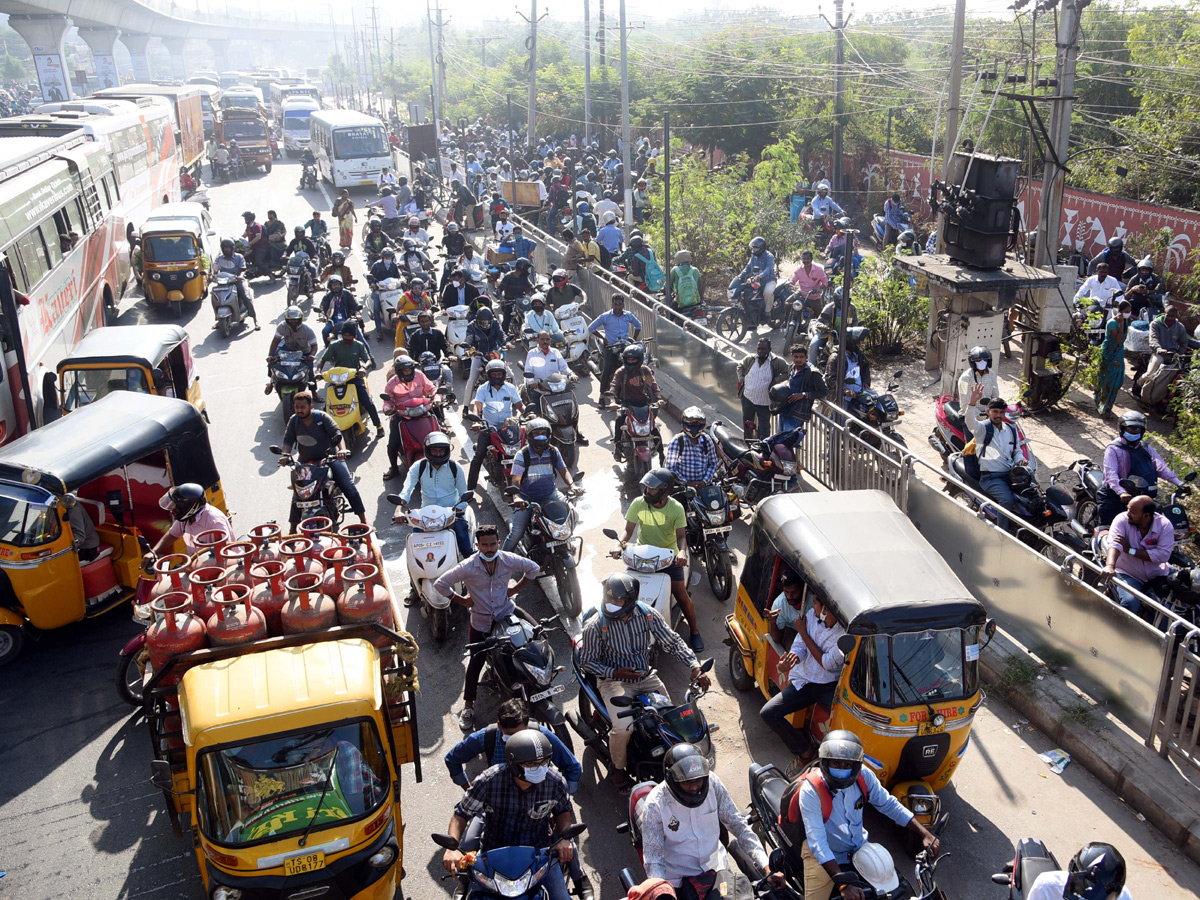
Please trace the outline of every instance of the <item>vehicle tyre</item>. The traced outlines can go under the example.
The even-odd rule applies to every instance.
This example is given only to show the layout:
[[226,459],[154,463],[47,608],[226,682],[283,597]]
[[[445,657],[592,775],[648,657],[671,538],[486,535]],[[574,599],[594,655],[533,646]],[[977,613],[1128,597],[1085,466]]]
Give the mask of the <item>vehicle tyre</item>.
[[287,304],[290,306],[295,304],[299,296],[300,291],[298,282],[294,283],[289,283],[287,294]]
[[224,339],[228,339],[230,335],[230,321],[227,317],[223,317],[218,320],[218,325],[221,335]]
[[182,313],[181,301],[168,301],[168,309],[169,313],[172,318],[179,318]]
[[1081,500],[1077,508],[1076,519],[1089,532],[1093,532],[1098,520],[1098,504],[1090,498]]
[[737,690],[747,691],[754,687],[755,683],[754,677],[746,671],[742,655],[737,646],[730,646],[729,658],[729,671],[732,683]]
[[569,752],[574,754],[573,741],[570,730],[565,721],[552,727],[554,735],[561,741]]
[[797,331],[796,322],[794,318],[790,318],[787,329],[786,328],[784,341],[782,346],[786,350],[791,347],[794,342]]
[[569,472],[574,472],[578,457],[578,445],[574,443],[562,445],[558,448],[563,459],[564,465]]
[[733,592],[733,581],[732,558],[729,550],[710,545],[706,550],[705,557],[705,562],[710,586],[716,599],[723,602],[727,601]]
[[439,609],[430,607],[429,612],[429,619],[431,631],[435,642],[440,643],[444,642],[449,632],[450,608]]
[[105,304],[103,312],[104,314],[104,325],[110,327],[118,324],[118,318],[119,314],[115,304]]
[[582,595],[577,571],[573,568],[568,568],[560,561],[555,564],[554,577],[564,612],[574,619],[582,613]]
[[749,327],[748,320],[743,310],[739,307],[727,307],[717,318],[715,324],[715,329],[718,335],[731,342],[738,343],[744,339]]
[[273,165],[273,161],[269,158],[264,165],[264,169],[265,173],[269,174],[272,170]]
[[0,666],[5,665],[18,657],[23,649],[25,641],[24,630],[18,626],[6,625],[0,627]]
[[118,663],[116,674],[116,687],[122,699],[131,706],[140,708],[143,704],[143,671],[138,662],[140,651],[121,656]]

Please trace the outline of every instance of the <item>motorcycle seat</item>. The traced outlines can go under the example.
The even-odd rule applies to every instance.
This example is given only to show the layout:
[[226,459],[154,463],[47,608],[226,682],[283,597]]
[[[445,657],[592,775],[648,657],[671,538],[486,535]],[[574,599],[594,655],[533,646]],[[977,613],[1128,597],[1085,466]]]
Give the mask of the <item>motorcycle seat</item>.
[[972,488],[979,490],[978,482],[968,474],[961,453],[956,453],[951,455],[949,461],[952,473],[959,479]]
[[788,784],[786,779],[776,776],[770,776],[763,781],[760,787],[769,809],[777,811],[781,809],[783,797]]
[[956,400],[948,400],[943,404],[943,408],[948,424],[959,431],[966,432],[965,418],[960,409],[959,404]]
[[721,448],[723,453],[732,458],[739,458],[750,450],[750,446],[746,441],[731,434],[728,429],[720,425],[716,425],[712,432]]
[[1103,485],[1103,472],[1101,468],[1097,467],[1086,469],[1084,476],[1084,481],[1085,485],[1090,492],[1094,494],[1098,492]]

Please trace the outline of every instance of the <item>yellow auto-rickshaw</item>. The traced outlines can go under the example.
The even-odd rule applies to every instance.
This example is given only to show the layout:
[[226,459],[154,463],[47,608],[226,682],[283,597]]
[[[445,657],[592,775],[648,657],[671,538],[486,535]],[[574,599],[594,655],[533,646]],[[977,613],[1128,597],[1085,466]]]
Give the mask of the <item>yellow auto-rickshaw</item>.
[[130,391],[189,400],[208,419],[186,331],[180,326],[163,324],[103,327],[92,330],[78,343],[73,351],[58,364],[59,408],[64,413],[76,410],[116,391]]
[[210,259],[206,249],[206,233],[203,226],[194,219],[182,216],[170,217],[154,216],[147,220],[141,231],[141,248],[142,286],[146,299],[153,305],[167,305],[172,316],[180,316],[182,302],[198,302],[207,295]]
[[[159,505],[160,498],[175,484],[194,482],[205,487],[209,501],[224,511],[225,500],[208,439],[207,426],[197,408],[183,400],[122,391],[104,397],[0,448],[0,666],[13,660],[22,650],[27,625],[45,631],[105,613],[131,598],[137,587],[141,571],[142,539],[154,545],[171,525],[171,518]],[[90,517],[100,540],[98,557],[81,565],[64,497],[69,492],[78,498],[78,509]]]
[[817,596],[847,631],[837,642],[846,659],[838,677],[831,711],[818,706],[792,714],[792,724],[809,734],[816,746],[829,729],[846,729],[858,734],[865,748],[865,760],[883,784],[927,826],[937,818],[940,802],[935,792],[946,786],[967,748],[972,720],[981,700],[978,655],[996,629],[984,609],[887,494],[878,490],[774,495],[759,506],[733,612],[725,621],[731,640],[729,667],[735,686],[746,691],[757,685],[765,699],[780,691],[779,658],[789,649],[771,637],[767,613],[781,593],[780,576],[790,568],[804,584],[804,615]]

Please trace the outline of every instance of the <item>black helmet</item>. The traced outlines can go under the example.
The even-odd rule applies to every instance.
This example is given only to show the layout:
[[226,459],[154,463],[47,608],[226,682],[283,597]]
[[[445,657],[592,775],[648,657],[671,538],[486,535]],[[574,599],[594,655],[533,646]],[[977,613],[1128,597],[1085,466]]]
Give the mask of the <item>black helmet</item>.
[[993,365],[993,356],[991,352],[988,348],[981,346],[975,346],[970,349],[968,356],[968,363],[973,364],[979,361],[986,361],[989,368]]
[[398,378],[404,382],[411,382],[415,376],[416,363],[409,355],[401,355],[394,361],[394,369]]
[[839,218],[836,223],[839,229],[850,229],[852,226],[852,222],[849,217],[842,216],[844,217]]
[[505,761],[511,774],[524,780],[524,770],[527,765],[538,765],[548,763],[552,756],[552,746],[547,738],[540,730],[526,728],[509,737],[505,744]]
[[766,250],[767,244],[765,238],[756,235],[749,243],[749,250],[755,255],[760,255]]
[[827,787],[832,791],[842,790],[854,784],[862,770],[864,755],[864,749],[861,741],[857,735],[847,730],[836,730],[828,732],[820,745],[818,753],[819,765]]
[[416,244],[415,240],[411,239],[405,239],[403,242],[403,247],[406,252],[412,252],[416,250]]
[[1126,877],[1126,865],[1124,859],[1114,846],[1108,843],[1092,842],[1082,847],[1071,860],[1068,866],[1068,876],[1064,891],[1064,900],[1117,900],[1124,888]]
[[434,466],[439,466],[449,461],[452,445],[448,436],[444,432],[436,431],[429,434],[423,442],[423,446],[425,458]]
[[1115,251],[1123,250],[1124,244],[1123,239],[1119,237],[1114,237],[1108,240],[1108,248]]
[[419,276],[413,276],[409,282],[409,288],[410,292],[423,292],[425,287],[425,279]]
[[643,490],[643,498],[651,505],[656,505],[667,496],[676,483],[676,477],[670,468],[658,467],[648,472],[639,482]]
[[869,329],[865,326],[854,326],[846,330],[846,339],[848,344],[859,344],[866,336]]
[[[418,359],[420,366],[423,368],[434,365],[437,361],[437,357],[432,352],[427,350],[421,353]],[[422,310],[423,315],[429,316],[428,311]],[[421,317],[419,314],[418,319]]]
[[629,248],[635,251],[640,251],[644,245],[644,240],[640,234],[633,234],[629,239],[628,244]]
[[226,238],[221,241],[220,247],[222,251],[228,249],[232,250],[234,247],[234,242],[230,239]]
[[[640,590],[639,582],[629,574],[623,573],[618,573],[609,576],[603,580],[603,597],[602,610],[605,617],[611,620],[619,620],[627,617],[634,611]],[[614,606],[621,605],[621,610],[615,613],[610,612],[608,608],[609,603]]]
[[202,510],[206,504],[205,492],[201,485],[194,483],[184,483],[173,487],[160,499],[159,504],[161,508],[170,512],[175,521],[184,522],[190,520]]
[[532,268],[532,263],[528,258],[522,257],[515,260],[513,267],[518,274],[524,274]]
[[[487,321],[489,322],[495,317],[490,306],[481,306],[478,311],[476,317],[476,321]],[[481,298],[488,295],[481,295]]]
[[786,381],[781,381],[770,387],[768,394],[769,400],[773,403],[780,404],[787,403],[793,391],[790,382]]
[[628,344],[622,354],[622,361],[627,368],[639,368],[644,364],[645,356],[645,350],[643,345],[639,343]]
[[293,230],[296,235],[300,237],[304,237],[305,233],[305,227],[301,225],[296,225]]
[[382,220],[375,218],[377,219],[371,219],[369,225],[370,230],[374,231],[382,229]]
[[[688,808],[697,808],[705,802],[709,787],[710,766],[707,759],[693,744],[681,743],[670,748],[663,758],[664,779],[671,793],[679,803]],[[696,793],[685,791],[679,786],[681,782],[702,779],[702,787]]]
[[339,265],[343,262],[345,258],[344,253],[340,251],[334,251],[331,255],[331,260],[335,265]]

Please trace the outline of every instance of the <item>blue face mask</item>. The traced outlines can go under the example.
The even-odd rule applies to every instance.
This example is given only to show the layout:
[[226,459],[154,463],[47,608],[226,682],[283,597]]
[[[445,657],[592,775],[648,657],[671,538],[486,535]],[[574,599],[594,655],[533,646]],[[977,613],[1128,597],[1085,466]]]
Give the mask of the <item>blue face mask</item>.
[[1122,436],[1127,442],[1134,443],[1139,442],[1143,436],[1142,434],[1123,432]]
[[849,778],[853,773],[853,768],[830,768],[829,771],[834,778],[841,779]]
[[528,767],[524,769],[523,780],[533,784],[538,784],[544,781],[548,773],[548,764],[535,767]]
[[486,554],[481,551],[480,550],[479,555],[485,562],[492,562],[497,559],[499,554],[499,549],[497,551],[491,554]]

